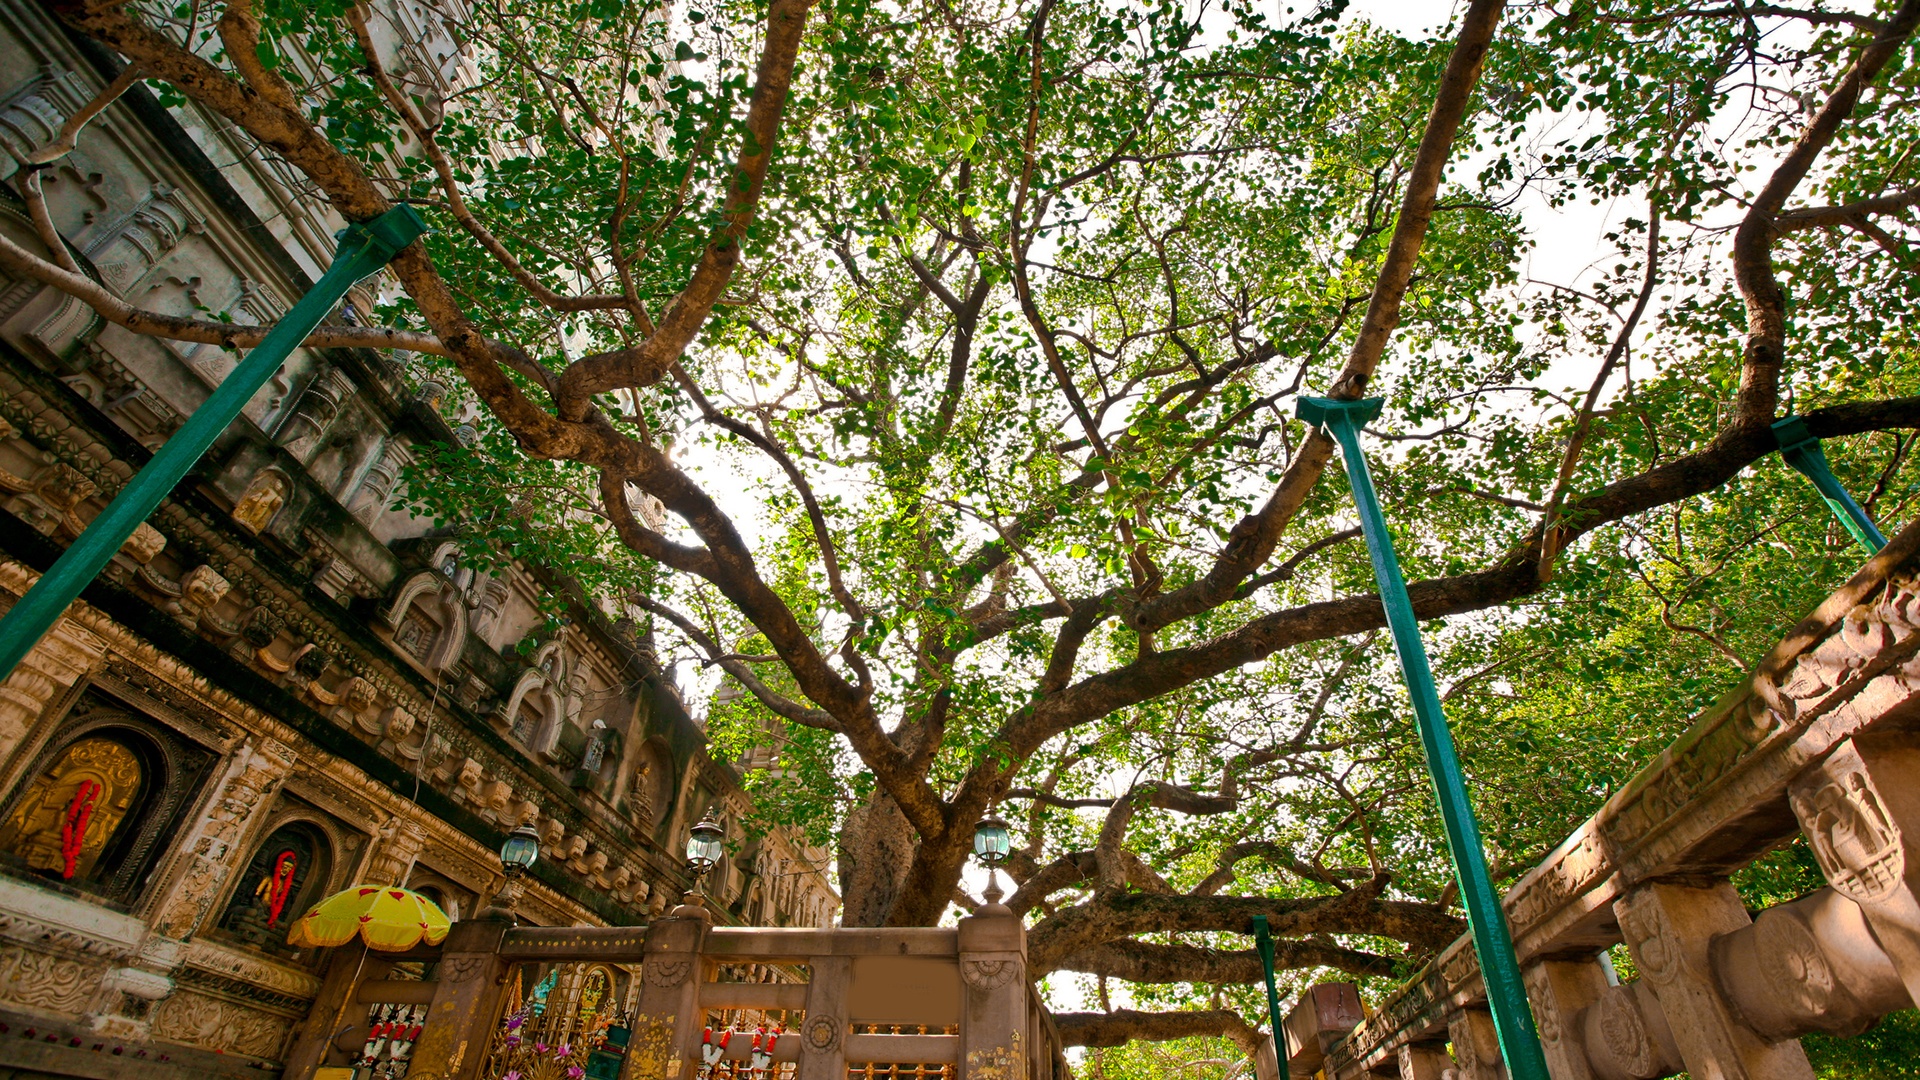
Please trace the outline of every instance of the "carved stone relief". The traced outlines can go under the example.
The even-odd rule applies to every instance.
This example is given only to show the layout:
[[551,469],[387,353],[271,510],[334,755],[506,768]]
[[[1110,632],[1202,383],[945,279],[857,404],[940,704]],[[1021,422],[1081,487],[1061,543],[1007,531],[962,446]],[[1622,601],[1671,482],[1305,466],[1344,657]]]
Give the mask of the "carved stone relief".
[[15,1006],[72,1017],[84,1013],[99,991],[105,966],[18,946],[0,946],[0,1000]]
[[1856,902],[1864,904],[1880,901],[1900,887],[1905,858],[1903,843],[1882,805],[1881,797],[1863,768],[1837,761],[1812,785],[1796,789],[1792,795],[1793,807],[1823,872],[1835,889]]
[[287,478],[274,470],[264,470],[254,476],[234,506],[232,516],[236,524],[246,531],[256,535],[264,531],[271,520],[286,501],[290,488]]
[[1022,975],[1023,965],[1017,955],[1010,954],[1004,957],[979,957],[963,959],[960,964],[961,973],[966,984],[975,989],[984,991],[998,989],[1007,985]]
[[152,1031],[155,1038],[197,1046],[212,1051],[278,1060],[292,1025],[290,1020],[196,992],[183,989],[156,1005],[152,1020]]
[[190,855],[163,904],[154,929],[172,938],[184,938],[199,926],[240,854],[236,849],[254,815],[264,809],[266,795],[291,769],[295,756],[289,747],[265,739],[261,746],[236,754],[226,781],[212,803],[207,819],[182,844]]

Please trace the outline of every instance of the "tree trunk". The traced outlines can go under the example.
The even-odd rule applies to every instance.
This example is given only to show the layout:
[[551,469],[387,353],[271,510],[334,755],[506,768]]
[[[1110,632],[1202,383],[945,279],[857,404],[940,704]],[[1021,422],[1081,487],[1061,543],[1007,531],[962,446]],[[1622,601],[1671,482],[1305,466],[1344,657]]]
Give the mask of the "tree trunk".
[[878,927],[886,924],[899,899],[915,856],[916,834],[893,798],[876,789],[865,802],[849,813],[838,840],[839,884],[843,903],[842,924],[849,927]]

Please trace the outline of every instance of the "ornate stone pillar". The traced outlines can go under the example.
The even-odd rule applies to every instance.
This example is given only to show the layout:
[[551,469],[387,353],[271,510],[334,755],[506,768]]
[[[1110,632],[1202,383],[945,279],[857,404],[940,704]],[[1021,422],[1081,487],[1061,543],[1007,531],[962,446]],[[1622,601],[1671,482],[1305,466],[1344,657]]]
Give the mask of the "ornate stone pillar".
[[847,999],[851,981],[852,958],[845,956],[820,956],[812,958],[804,1021],[801,1027],[800,1056],[795,1080],[844,1080],[848,1072],[845,1059],[845,1038],[851,1029],[847,1010]]
[[[49,708],[80,683],[105,654],[105,643],[68,617],[57,622],[49,633],[32,649],[0,687],[0,763],[5,761],[21,746]],[[29,583],[23,576],[16,592],[23,592]]]
[[348,376],[329,366],[322,366],[312,378],[298,402],[292,415],[287,418],[276,435],[276,439],[293,456],[304,464],[310,460],[336,415],[342,401],[355,389]]
[[506,988],[499,948],[504,935],[514,925],[510,920],[476,919],[456,922],[445,941],[428,1018],[413,1048],[409,1080],[473,1080],[485,1064],[495,1025],[500,1022]]
[[423,826],[411,820],[396,819],[382,827],[370,852],[364,873],[358,876],[358,880],[371,884],[399,885],[407,881],[414,864],[425,845],[427,837]]
[[1449,1036],[1457,1066],[1454,1071],[1457,1080],[1506,1080],[1507,1073],[1502,1062],[1497,1035],[1490,1011],[1483,1008],[1467,1008],[1454,1013],[1449,1018]]
[[672,917],[656,920],[649,927],[643,947],[642,986],[628,1049],[626,1080],[691,1080],[700,1062],[698,1046],[703,1019],[698,1003],[699,985],[707,976],[701,952],[710,921],[704,910],[686,904],[675,909]]
[[266,811],[271,793],[284,779],[297,759],[295,753],[288,747],[264,736],[253,744],[244,745],[232,757],[207,815],[180,842],[186,857],[180,861],[150,923],[154,933],[179,941],[198,928],[229,873],[244,860],[245,851],[241,847],[257,817]]
[[1398,1048],[1399,1080],[1443,1080],[1443,1076],[1453,1065],[1443,1046],[1431,1043],[1402,1043]]
[[1742,900],[1730,883],[1723,881],[1703,887],[1653,882],[1633,888],[1614,905],[1623,934],[1645,984],[1652,989],[1689,1073],[1696,1080],[1812,1080],[1814,1073],[1797,1039],[1771,1043],[1741,1023],[1724,998],[1715,978],[1710,955],[1713,938],[1752,925]]
[[1023,1078],[1032,1034],[1027,1029],[1026,940],[1022,921],[1003,905],[995,903],[982,906],[975,915],[961,919],[958,925],[959,967],[966,988],[960,1030],[961,1075],[967,1077],[992,1077]]
[[354,517],[363,524],[369,525],[386,510],[388,500],[396,484],[399,472],[412,460],[410,450],[389,440],[384,446],[358,487],[349,508]]
[[150,934],[132,965],[112,972],[102,989],[118,992],[103,994],[87,1017],[93,1030],[120,1038],[144,1038],[150,1004],[172,993],[171,971],[179,964],[184,951],[183,941],[200,925],[230,872],[245,859],[244,840],[270,801],[268,796],[294,764],[294,754],[289,748],[266,738],[259,745],[245,744],[230,758],[206,817],[183,836],[178,849],[186,854],[178,859],[149,921]]
[[1549,1069],[1555,1080],[1595,1080],[1582,1048],[1579,1024],[1582,1011],[1602,996],[1610,986],[1606,972],[1596,960],[1574,961],[1551,960],[1528,965],[1523,971],[1528,995]]
[[1920,829],[1920,754],[1911,735],[1862,735],[1845,741],[1793,783],[1789,798],[1821,868],[1835,891],[1861,908],[1879,944],[1891,960],[1910,997],[1920,1002],[1920,900],[1914,889],[1920,881],[1920,851],[1906,842],[1906,834]]

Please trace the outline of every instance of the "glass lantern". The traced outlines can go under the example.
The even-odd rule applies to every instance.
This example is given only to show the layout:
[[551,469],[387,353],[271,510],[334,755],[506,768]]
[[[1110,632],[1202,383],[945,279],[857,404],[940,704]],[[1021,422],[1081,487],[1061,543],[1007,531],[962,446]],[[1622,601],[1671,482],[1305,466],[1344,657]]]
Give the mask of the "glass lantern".
[[511,832],[503,843],[499,853],[506,874],[511,877],[517,877],[535,864],[538,858],[540,846],[537,832],[531,824],[522,824]]
[[1008,823],[996,815],[990,814],[976,825],[973,837],[973,849],[980,862],[990,869],[998,868],[1011,854],[1011,841]]
[[723,854],[722,847],[724,831],[721,825],[713,820],[711,811],[691,828],[686,847],[686,858],[697,874],[703,875],[719,862]]

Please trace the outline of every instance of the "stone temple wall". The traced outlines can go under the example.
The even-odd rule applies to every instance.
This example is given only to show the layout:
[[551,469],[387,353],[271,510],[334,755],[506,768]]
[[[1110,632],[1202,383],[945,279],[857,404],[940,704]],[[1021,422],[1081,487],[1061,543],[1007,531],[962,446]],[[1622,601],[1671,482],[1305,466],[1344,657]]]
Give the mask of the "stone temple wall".
[[[313,900],[358,881],[403,882],[437,896],[455,917],[475,912],[501,885],[496,849],[506,830],[535,822],[544,848],[519,911],[538,925],[632,925],[660,912],[690,884],[678,852],[690,822],[714,809],[738,839],[748,804],[735,763],[716,760],[637,629],[541,566],[478,572],[427,522],[392,508],[419,448],[469,436],[443,388],[394,358],[357,350],[299,350],[53,631],[0,687],[0,1063],[58,1075],[271,1075],[334,960],[284,946],[285,925]],[[76,151],[42,175],[54,222],[85,271],[137,306],[184,314],[204,310],[269,323],[307,288],[327,259],[337,218],[300,196],[280,169],[208,115],[162,106],[138,86],[87,127]],[[21,594],[236,362],[231,351],[131,336],[47,288],[0,277],[0,605]],[[0,231],[41,251],[18,191],[20,161],[112,79],[117,62],[64,32],[27,0],[0,0]],[[708,880],[722,923],[829,926],[837,906],[822,851],[780,833],[746,843]],[[417,35],[395,44],[418,70],[457,80],[462,59],[438,9],[407,2],[382,22]],[[559,632],[538,636],[546,597],[563,597],[569,618]],[[338,319],[366,310],[377,280],[350,296]]]

